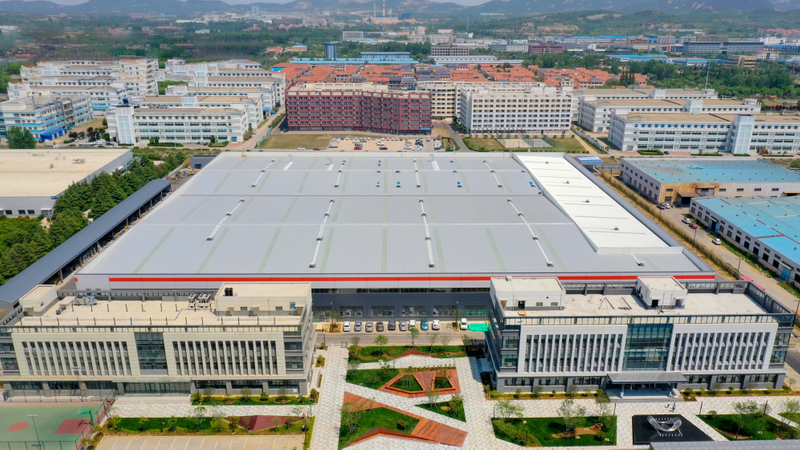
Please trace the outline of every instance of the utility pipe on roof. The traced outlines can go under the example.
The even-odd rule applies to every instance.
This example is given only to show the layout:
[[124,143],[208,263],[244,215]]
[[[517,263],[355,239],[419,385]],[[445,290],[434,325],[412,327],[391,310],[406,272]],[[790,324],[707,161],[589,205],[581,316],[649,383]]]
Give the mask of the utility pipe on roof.
[[533,232],[531,225],[527,221],[524,216],[522,212],[517,209],[510,197],[507,201],[514,209],[517,214],[517,216],[521,219],[528,229],[532,237],[545,259],[547,266],[550,267],[554,266],[554,264],[549,258],[542,246],[537,235]]
[[502,187],[503,186],[501,182],[500,182],[494,169],[493,170],[487,161],[488,160],[483,160],[484,164],[487,166],[494,177],[496,181],[498,187]]
[[328,208],[324,215],[316,240],[317,241],[315,250],[314,255],[310,264],[309,267],[312,268],[316,267],[316,263],[318,256],[319,251],[323,238],[324,234],[324,230],[327,220],[330,215],[331,210],[335,199],[330,199]]
[[275,161],[273,158],[270,163],[264,168],[261,171],[258,177],[255,181],[251,186],[252,187],[256,187],[260,181],[263,176],[265,172]]
[[424,200],[420,199],[419,201],[421,209],[421,214],[424,226],[425,233],[425,237],[426,245],[428,253],[428,263],[429,267],[434,267],[435,263],[433,255],[432,241],[431,238],[429,226],[427,222],[427,215],[425,211],[424,204]]
[[209,241],[214,239],[215,235],[221,226],[245,201],[243,197],[232,210],[226,213],[226,214],[218,223],[207,238]]

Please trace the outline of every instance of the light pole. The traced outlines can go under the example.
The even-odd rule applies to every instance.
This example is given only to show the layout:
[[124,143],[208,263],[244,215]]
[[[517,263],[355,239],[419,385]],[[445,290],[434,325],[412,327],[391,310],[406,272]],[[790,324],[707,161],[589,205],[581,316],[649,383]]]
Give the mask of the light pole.
[[32,420],[37,438],[37,444],[36,446],[40,449],[43,447],[38,433],[38,429],[36,423],[35,418],[38,417],[38,414],[28,414],[28,415]]
[[735,279],[739,279],[740,275],[740,267],[742,260],[742,258],[738,258],[738,262],[737,267]]
[[694,228],[694,232],[692,242],[692,250],[694,249],[696,237],[696,234],[699,227],[698,228]]

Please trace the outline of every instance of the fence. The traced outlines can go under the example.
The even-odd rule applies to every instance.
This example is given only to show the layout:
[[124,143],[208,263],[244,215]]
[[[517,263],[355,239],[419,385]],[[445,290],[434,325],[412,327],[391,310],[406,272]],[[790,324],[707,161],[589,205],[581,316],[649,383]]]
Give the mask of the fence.
[[584,133],[575,127],[571,130],[577,135],[587,141],[593,146],[603,153],[607,153],[608,146],[596,139]]
[[271,134],[271,133],[273,130],[274,129],[270,128],[265,135],[260,138],[256,145],[256,147],[260,146]]

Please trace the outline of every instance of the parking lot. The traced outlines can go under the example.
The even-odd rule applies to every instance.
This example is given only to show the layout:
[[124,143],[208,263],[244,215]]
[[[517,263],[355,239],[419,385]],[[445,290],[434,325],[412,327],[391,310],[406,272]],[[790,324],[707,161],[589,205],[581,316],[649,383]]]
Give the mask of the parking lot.
[[[356,137],[344,136],[342,137],[333,139],[327,148],[322,150],[331,151],[354,151],[377,152],[383,151],[390,152],[416,151],[425,152],[435,151],[434,144],[434,138],[430,137],[419,138],[402,136],[372,137]],[[416,144],[421,140],[421,145]]]

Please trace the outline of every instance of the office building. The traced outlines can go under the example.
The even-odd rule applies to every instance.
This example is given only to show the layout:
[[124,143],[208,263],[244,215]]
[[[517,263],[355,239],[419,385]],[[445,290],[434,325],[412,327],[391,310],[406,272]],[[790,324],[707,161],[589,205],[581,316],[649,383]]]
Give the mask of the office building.
[[468,129],[470,134],[564,134],[569,132],[572,100],[568,92],[559,88],[549,87],[509,86],[478,86],[465,86],[461,89],[459,97],[460,108],[459,113],[459,122]]
[[243,109],[247,114],[246,127],[255,129],[265,119],[261,95],[257,93],[244,96],[208,96],[204,97],[196,96],[161,96],[138,98],[133,99],[136,105],[148,108],[210,108]]
[[190,143],[207,143],[213,138],[220,142],[242,142],[248,129],[248,114],[246,108],[213,108],[191,107],[147,108],[134,107],[131,105],[123,105],[110,109],[107,116],[109,135],[113,141],[122,144],[136,144],[142,141],[148,141],[152,138],[158,138],[161,142]]
[[667,114],[674,113],[681,113],[734,114],[745,113],[756,114],[760,112],[760,105],[755,99],[748,99],[740,101],[736,100],[703,99],[681,100],[651,99],[599,100],[591,96],[582,96],[579,101],[578,116],[578,123],[583,127],[594,132],[608,132],[612,112],[617,110],[626,111],[630,114],[651,113]]
[[0,103],[0,136],[7,138],[8,130],[13,127],[29,131],[39,141],[51,140],[67,134],[69,129],[91,121],[94,117],[92,107],[92,101],[90,95],[33,95]]
[[493,41],[490,48],[492,51],[509,52],[522,52],[529,53],[529,44],[527,40],[499,40],[497,41]]
[[[272,110],[277,107],[276,103],[279,99],[273,97],[273,93],[271,89],[263,89],[260,87],[238,87],[234,86],[218,87],[203,87],[180,85],[171,85],[166,88],[165,94],[169,96],[184,97],[188,96],[207,97],[214,97],[218,96],[223,97],[251,97],[256,96],[260,97],[260,103],[262,107],[264,116],[269,115]],[[264,103],[265,99],[271,103],[267,104]]]
[[[286,84],[285,75],[273,71],[272,75],[240,76],[225,76],[221,74],[214,76],[204,76],[198,75],[190,79],[186,92],[191,92],[191,88],[219,88],[233,90],[244,88],[253,88],[258,89],[261,93],[263,106],[267,111],[276,109],[281,105],[285,94]],[[182,91],[178,85],[174,91],[178,95]]]
[[88,182],[101,173],[112,173],[118,169],[123,169],[132,158],[131,150],[71,150],[67,151],[49,150],[34,151],[28,150],[10,150],[4,149],[0,154],[0,216],[13,217],[25,217],[52,216],[55,201],[70,185],[84,181]]
[[756,41],[735,41],[727,40],[703,41],[699,40],[696,42],[684,42],[684,55],[714,55],[724,53],[729,55],[738,54],[754,54],[764,49],[764,43]]
[[337,51],[338,43],[336,42],[326,42],[324,45],[324,50],[325,58],[328,59],[333,60],[337,59],[338,55]]
[[743,55],[731,55],[725,62],[725,67],[737,67],[754,69],[757,68],[757,63],[759,58],[757,56]]
[[554,44],[531,44],[528,49],[528,53],[532,55],[550,54],[554,54],[563,53],[565,49],[564,45]]
[[697,197],[734,197],[775,196],[780,197],[800,194],[800,175],[792,171],[756,158],[721,159],[717,158],[692,159],[622,158],[620,171],[622,180],[636,189],[643,195],[655,203],[678,203],[688,206],[691,199]]
[[589,97],[593,98],[597,101],[610,100],[645,100],[649,99],[660,100],[679,100],[702,99],[717,99],[718,96],[714,89],[705,89],[701,90],[691,89],[643,89],[573,89],[573,120],[577,121],[578,119],[580,100],[585,97]]
[[784,363],[793,326],[794,314],[753,284],[745,281],[678,282],[674,277],[641,276],[624,282],[584,284],[550,278],[493,278],[491,284],[490,330],[486,334],[497,389],[502,392],[531,392],[539,386],[546,392],[603,388],[613,397],[635,396],[634,386],[642,390],[708,389],[781,388],[786,374]]
[[458,57],[469,56],[469,48],[462,46],[458,46],[451,43],[445,43],[441,44],[433,45],[430,50],[430,57],[440,57],[445,56]]
[[109,86],[96,86],[92,87],[70,86],[41,86],[33,87],[28,83],[9,83],[8,88],[9,99],[13,100],[36,95],[75,96],[89,95],[91,98],[91,106],[95,115],[103,114],[111,107],[122,103],[123,99],[128,96],[127,90],[121,87]]
[[343,31],[342,41],[359,41],[364,39],[364,32],[362,31]]
[[800,149],[800,116],[794,115],[745,114],[677,113],[635,113],[619,109],[611,112],[609,138],[610,142],[622,150],[631,151],[642,149],[650,149],[699,153],[707,152],[711,153],[724,152],[743,155],[766,151],[770,153],[797,153]]
[[446,44],[450,44],[453,42],[454,38],[453,34],[430,34],[426,35],[426,39],[433,45]]
[[125,89],[132,95],[157,95],[158,91],[156,76],[158,68],[158,59],[130,59],[115,61],[95,61],[85,60],[63,61],[41,61],[32,67],[23,66],[20,70],[21,81],[28,82],[32,86],[64,86],[91,85],[93,79],[102,82],[113,83]]
[[446,80],[439,80],[435,81],[417,81],[415,90],[431,94],[432,115],[436,119],[445,119],[459,117],[460,111],[460,98],[462,90],[478,86],[484,86],[499,91],[503,90],[510,91],[517,91],[542,86],[538,83],[532,82],[533,83],[516,82],[512,83],[498,82],[473,82]]
[[431,129],[431,94],[412,91],[390,91],[387,85],[378,85],[371,83],[310,83],[303,85],[296,85],[287,90],[286,101],[287,124],[290,130],[342,130],[369,131],[392,134],[429,134]]
[[693,198],[690,210],[693,216],[709,229],[730,244],[749,256],[753,255],[763,265],[785,281],[795,286],[800,285],[800,256],[798,235],[800,231],[795,219],[797,216],[788,212],[800,209],[800,197],[793,196],[785,197],[785,192],[781,192],[779,187],[753,187],[749,185],[746,193],[741,192],[733,198]]
[[67,395],[105,398],[108,394],[125,395],[212,393],[218,395],[238,395],[246,388],[256,395],[265,392],[272,396],[281,393],[307,395],[311,388],[312,361],[315,333],[312,323],[312,295],[309,283],[251,283],[225,282],[212,293],[198,294],[174,292],[156,295],[144,301],[124,296],[100,299],[91,295],[71,295],[57,291],[56,285],[39,285],[20,299],[19,315],[3,321],[0,352],[6,391],[11,397],[44,397]]

